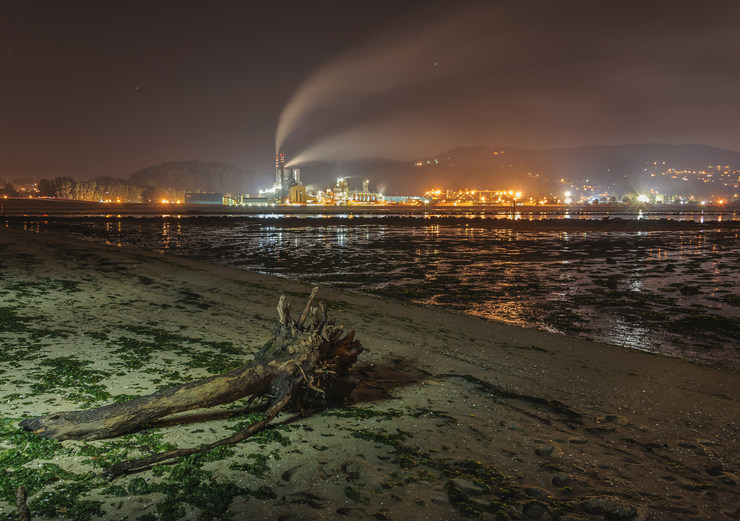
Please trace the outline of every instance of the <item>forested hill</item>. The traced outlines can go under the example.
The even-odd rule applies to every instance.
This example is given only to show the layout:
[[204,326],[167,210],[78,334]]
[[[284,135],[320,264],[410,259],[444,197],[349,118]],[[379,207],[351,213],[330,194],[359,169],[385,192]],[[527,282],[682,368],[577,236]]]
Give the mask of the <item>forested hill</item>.
[[168,162],[147,167],[132,174],[127,180],[128,184],[159,189],[170,189],[180,191],[200,191],[239,194],[253,191],[258,182],[254,173],[244,171],[232,165],[214,162],[192,161],[184,161]]
[[[483,189],[514,188],[529,192],[546,192],[559,189],[563,183],[596,184],[613,187],[616,192],[632,191],[635,186],[647,185],[663,172],[672,169],[676,171],[721,170],[740,171],[740,152],[699,145],[642,144],[638,145],[596,146],[536,150],[505,147],[481,146],[456,148],[431,156],[399,161],[377,158],[330,162],[318,162],[301,166],[304,182],[317,185],[332,184],[339,176],[350,177],[350,186],[358,186],[363,178],[369,178],[372,186],[390,193],[418,194],[434,188],[462,189],[467,188]],[[707,185],[693,188],[715,190],[720,187]]]

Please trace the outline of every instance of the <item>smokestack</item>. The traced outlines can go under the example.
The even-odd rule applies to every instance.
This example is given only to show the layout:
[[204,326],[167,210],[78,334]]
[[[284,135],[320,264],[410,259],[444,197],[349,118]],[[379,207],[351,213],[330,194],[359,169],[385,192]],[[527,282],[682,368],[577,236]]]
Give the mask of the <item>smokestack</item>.
[[285,157],[284,153],[277,154],[275,159],[276,163],[276,186],[282,191],[284,190],[285,180]]

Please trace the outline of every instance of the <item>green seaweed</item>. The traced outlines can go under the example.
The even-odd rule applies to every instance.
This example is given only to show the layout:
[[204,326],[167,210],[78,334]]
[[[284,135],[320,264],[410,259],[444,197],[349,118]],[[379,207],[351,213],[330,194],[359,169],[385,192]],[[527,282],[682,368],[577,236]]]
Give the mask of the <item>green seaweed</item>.
[[0,309],[0,332],[20,332],[26,330],[26,325],[29,319],[18,315],[16,311],[17,307],[1,306]]
[[39,361],[40,368],[46,367],[50,368],[44,372],[35,370],[32,375],[36,381],[31,385],[31,389],[35,394],[46,393],[56,393],[71,401],[80,402],[84,405],[111,399],[111,395],[100,382],[111,375],[109,371],[94,370],[89,368],[92,362],[79,360],[71,355]]

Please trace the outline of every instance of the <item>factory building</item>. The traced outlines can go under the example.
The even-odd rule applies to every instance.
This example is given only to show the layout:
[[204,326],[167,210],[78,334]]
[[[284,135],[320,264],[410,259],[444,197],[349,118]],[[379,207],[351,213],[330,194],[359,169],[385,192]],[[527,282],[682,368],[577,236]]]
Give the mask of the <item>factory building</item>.
[[[284,153],[278,153],[275,158],[276,172],[276,180],[274,189],[278,196],[278,201],[283,202],[287,199],[293,204],[293,188],[297,186],[301,186],[300,169],[294,168],[286,170]],[[303,188],[303,192],[302,202],[297,202],[297,204],[305,204],[306,199],[305,194],[305,188]],[[300,193],[299,189],[296,193]]]

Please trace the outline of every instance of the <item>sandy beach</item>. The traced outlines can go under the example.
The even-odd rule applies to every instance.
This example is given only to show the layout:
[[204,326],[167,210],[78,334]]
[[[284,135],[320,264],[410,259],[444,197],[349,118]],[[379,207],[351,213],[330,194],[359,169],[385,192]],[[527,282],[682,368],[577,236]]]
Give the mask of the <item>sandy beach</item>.
[[337,322],[354,331],[366,349],[356,367],[361,382],[346,407],[304,416],[282,413],[269,431],[239,445],[107,482],[101,470],[110,463],[174,447],[189,447],[223,438],[248,423],[249,415],[230,416],[225,405],[223,419],[179,424],[96,442],[47,441],[17,428],[21,419],[55,412],[101,405],[225,371],[246,362],[273,335],[278,297],[286,293],[299,307],[312,288],[296,282],[140,250],[109,247],[57,236],[2,229],[0,240],[0,458],[7,470],[0,481],[0,520],[15,519],[14,491],[21,484],[27,488],[33,519],[432,519],[609,519],[740,519],[740,466],[737,436],[740,417],[739,372],[435,310],[321,287],[319,296]]

